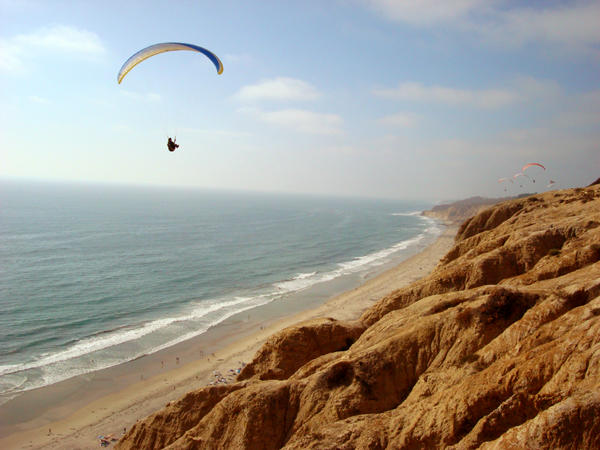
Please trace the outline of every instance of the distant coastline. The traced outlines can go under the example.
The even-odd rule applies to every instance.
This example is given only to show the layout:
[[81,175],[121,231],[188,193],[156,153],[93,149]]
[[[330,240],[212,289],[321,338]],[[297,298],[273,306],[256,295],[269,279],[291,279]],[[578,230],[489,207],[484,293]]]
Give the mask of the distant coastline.
[[535,194],[525,193],[517,196],[496,198],[488,198],[477,196],[458,201],[445,203],[432,207],[431,210],[426,210],[421,213],[424,216],[452,222],[458,225],[463,221],[494,205],[507,201],[528,197]]

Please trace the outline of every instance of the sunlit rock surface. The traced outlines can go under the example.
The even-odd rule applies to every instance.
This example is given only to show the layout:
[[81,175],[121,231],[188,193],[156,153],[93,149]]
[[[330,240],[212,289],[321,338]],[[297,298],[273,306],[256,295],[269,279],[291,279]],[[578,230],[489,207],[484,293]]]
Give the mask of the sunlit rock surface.
[[155,414],[137,423],[116,447],[120,449],[274,449],[496,449],[599,449],[600,439],[600,184],[586,188],[549,192],[489,206],[462,224],[454,246],[429,276],[383,297],[355,323],[343,323],[330,319],[313,320],[272,335],[232,386],[207,387],[190,393]]

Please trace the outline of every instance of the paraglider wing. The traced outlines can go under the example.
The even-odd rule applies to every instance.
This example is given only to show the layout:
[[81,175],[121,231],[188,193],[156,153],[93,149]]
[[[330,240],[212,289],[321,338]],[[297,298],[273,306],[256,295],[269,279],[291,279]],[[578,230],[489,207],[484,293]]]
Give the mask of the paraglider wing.
[[218,74],[223,73],[223,65],[217,56],[213,53],[201,47],[192,44],[180,43],[159,43],[145,48],[136,53],[127,60],[121,68],[118,74],[118,83],[120,84],[124,77],[139,63],[151,57],[164,52],[185,50],[186,51],[192,51],[201,53],[208,57],[212,61],[216,68]]
[[[502,179],[498,180],[498,183],[500,183],[504,181],[511,181],[509,182],[513,183],[513,180],[509,178],[500,178]],[[506,191],[506,189],[503,190]]]
[[543,165],[536,163],[530,163],[523,167],[522,172],[526,170],[525,169],[531,166],[538,166],[545,170],[545,167]]
[[[522,172],[523,172],[529,167],[534,166],[538,166],[542,168],[545,172],[545,167],[543,165],[536,163],[530,163],[523,167]],[[533,183],[535,183],[535,179],[534,178]]]
[[518,173],[520,174],[516,174],[513,178],[515,178],[515,179],[520,176],[524,176],[528,178],[529,178],[529,176],[523,173]]

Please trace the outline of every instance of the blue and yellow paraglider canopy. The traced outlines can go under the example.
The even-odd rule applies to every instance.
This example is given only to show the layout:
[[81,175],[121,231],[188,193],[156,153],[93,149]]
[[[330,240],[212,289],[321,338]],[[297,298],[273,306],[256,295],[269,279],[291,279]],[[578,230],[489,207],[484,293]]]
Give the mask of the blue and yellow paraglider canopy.
[[143,49],[136,53],[127,60],[121,68],[118,74],[118,83],[120,84],[124,77],[139,63],[151,57],[161,53],[172,51],[181,51],[181,50],[198,52],[203,54],[211,60],[215,66],[219,75],[223,72],[223,64],[215,54],[201,47],[192,44],[171,42],[173,43],[162,43],[153,45]]

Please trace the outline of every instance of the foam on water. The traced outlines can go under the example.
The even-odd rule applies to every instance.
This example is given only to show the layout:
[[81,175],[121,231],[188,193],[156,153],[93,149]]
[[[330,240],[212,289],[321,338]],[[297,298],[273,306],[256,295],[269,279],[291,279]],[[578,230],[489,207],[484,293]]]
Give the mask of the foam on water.
[[392,213],[389,215],[396,216],[419,216],[421,213],[421,211],[414,211],[410,212],[396,213]]

